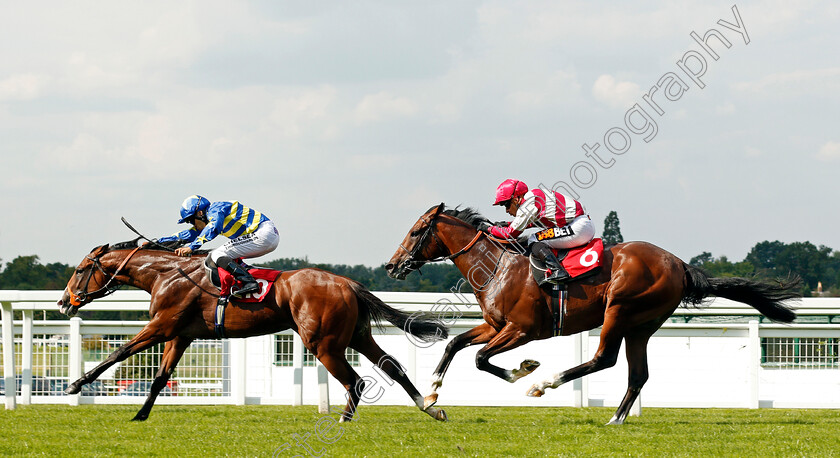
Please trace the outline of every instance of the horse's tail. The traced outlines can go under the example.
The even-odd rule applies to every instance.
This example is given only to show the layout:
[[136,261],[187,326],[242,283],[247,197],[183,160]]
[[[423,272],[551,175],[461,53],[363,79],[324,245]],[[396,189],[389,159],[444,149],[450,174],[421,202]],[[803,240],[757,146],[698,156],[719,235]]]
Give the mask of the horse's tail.
[[425,342],[434,342],[448,338],[448,330],[442,322],[430,314],[419,312],[409,314],[391,307],[378,298],[362,284],[354,282],[352,288],[358,299],[360,306],[368,313],[359,317],[367,316],[374,321],[377,327],[382,328],[382,321],[386,320],[406,332]]
[[797,276],[791,276],[785,279],[780,279],[770,282],[738,277],[712,277],[702,270],[684,263],[686,274],[686,286],[683,296],[683,302],[692,305],[699,305],[709,296],[717,296],[750,305],[762,314],[775,321],[790,323],[796,318],[796,314],[786,302],[790,300],[796,300],[801,298],[800,288],[801,278]]

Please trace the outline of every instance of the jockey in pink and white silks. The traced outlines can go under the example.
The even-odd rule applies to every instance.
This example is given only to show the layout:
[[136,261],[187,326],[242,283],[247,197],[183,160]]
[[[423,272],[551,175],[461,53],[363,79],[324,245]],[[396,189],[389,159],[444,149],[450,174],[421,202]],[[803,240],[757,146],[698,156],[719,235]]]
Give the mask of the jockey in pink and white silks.
[[480,229],[498,238],[516,238],[529,228],[538,227],[544,229],[528,236],[528,245],[532,253],[546,264],[547,269],[545,282],[562,281],[570,277],[551,249],[568,249],[588,243],[594,238],[595,230],[591,220],[581,203],[566,195],[556,192],[536,188],[530,191],[525,183],[518,180],[508,179],[501,183],[496,190],[496,198],[494,204],[504,206],[506,212],[515,217],[508,226],[483,225]]
[[242,282],[243,286],[231,294],[237,297],[243,297],[251,293],[259,291],[259,285],[246,269],[234,260],[261,256],[271,252],[279,245],[279,234],[274,224],[263,214],[236,201],[211,202],[202,196],[194,195],[185,199],[180,210],[181,217],[177,223],[188,223],[194,225],[190,229],[156,240],[160,243],[175,241],[188,244],[175,250],[179,256],[187,256],[220,234],[229,237],[229,241],[209,253],[206,263],[211,269],[222,268],[231,273],[236,280]]

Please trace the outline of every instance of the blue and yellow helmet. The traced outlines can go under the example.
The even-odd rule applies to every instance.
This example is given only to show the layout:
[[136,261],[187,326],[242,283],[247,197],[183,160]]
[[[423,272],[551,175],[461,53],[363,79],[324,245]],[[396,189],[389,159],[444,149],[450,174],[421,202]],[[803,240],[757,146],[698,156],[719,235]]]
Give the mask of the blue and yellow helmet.
[[185,199],[182,204],[180,211],[180,218],[177,223],[183,223],[193,218],[198,211],[202,211],[206,212],[210,205],[209,200],[199,195],[194,195]]

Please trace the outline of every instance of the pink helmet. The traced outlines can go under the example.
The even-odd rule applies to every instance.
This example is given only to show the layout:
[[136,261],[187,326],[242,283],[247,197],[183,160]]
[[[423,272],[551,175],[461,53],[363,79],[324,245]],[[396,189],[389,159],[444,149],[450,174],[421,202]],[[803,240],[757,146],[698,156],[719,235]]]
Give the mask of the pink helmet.
[[493,205],[499,205],[515,197],[524,195],[528,192],[529,188],[524,182],[512,179],[507,179],[500,184],[497,188],[495,202]]

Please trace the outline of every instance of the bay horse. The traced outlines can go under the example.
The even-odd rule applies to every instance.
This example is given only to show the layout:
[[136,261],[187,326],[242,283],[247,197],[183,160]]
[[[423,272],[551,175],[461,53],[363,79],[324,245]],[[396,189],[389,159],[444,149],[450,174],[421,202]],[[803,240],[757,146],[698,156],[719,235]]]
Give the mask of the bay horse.
[[[743,278],[715,278],[685,263],[671,253],[647,242],[628,242],[605,248],[600,272],[592,276],[567,283],[568,299],[561,335],[571,335],[601,326],[600,343],[592,360],[555,375],[552,379],[535,384],[527,391],[527,396],[540,397],[549,388],[556,388],[565,383],[612,366],[616,363],[622,341],[625,342],[629,373],[628,389],[615,414],[607,424],[622,424],[648,378],[647,349],[648,340],[682,303],[698,305],[709,296],[718,296],[748,304],[772,320],[789,323],[797,317],[785,301],[798,298],[799,279],[795,277],[773,283]],[[489,358],[534,340],[551,338],[554,334],[553,315],[548,302],[550,292],[538,286],[531,273],[528,258],[506,247],[512,241],[495,239],[478,230],[479,224],[489,221],[473,209],[447,209],[441,204],[428,209],[413,225],[395,253],[385,267],[391,278],[402,279],[425,263],[450,259],[473,288],[486,322],[450,340],[433,375],[432,392],[426,399],[426,406],[434,405],[445,373],[456,353],[469,345],[487,344],[476,353],[475,362],[477,368],[512,383],[534,371],[540,363],[525,359],[517,369],[507,370],[489,363]]]
[[[358,282],[320,269],[306,268],[282,273],[271,287],[271,293],[260,303],[242,303],[233,299],[226,307],[224,326],[228,337],[241,338],[279,332],[290,328],[299,334],[304,344],[347,390],[348,400],[339,421],[350,421],[364,391],[364,382],[345,359],[345,349],[349,347],[357,350],[401,385],[421,410],[437,420],[446,421],[444,410],[424,405],[424,398],[409,380],[400,364],[377,345],[371,334],[371,319],[378,325],[384,319],[426,341],[438,340],[447,337],[447,330],[440,321],[426,316],[410,315],[388,306]],[[74,382],[64,391],[68,394],[78,394],[84,385],[94,381],[109,367],[159,343],[165,342],[162,359],[147,399],[133,420],[147,420],[157,396],[166,385],[181,357],[194,339],[215,339],[215,312],[218,294],[205,275],[202,255],[184,258],[163,250],[137,246],[136,240],[112,246],[104,245],[94,248],[77,267],[58,303],[63,313],[72,317],[83,306],[116,290],[119,285],[130,285],[151,293],[149,314],[150,320],[139,333],[111,354],[107,359]]]

